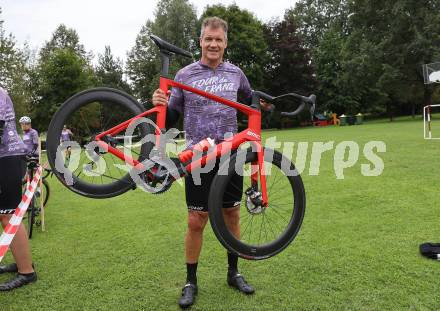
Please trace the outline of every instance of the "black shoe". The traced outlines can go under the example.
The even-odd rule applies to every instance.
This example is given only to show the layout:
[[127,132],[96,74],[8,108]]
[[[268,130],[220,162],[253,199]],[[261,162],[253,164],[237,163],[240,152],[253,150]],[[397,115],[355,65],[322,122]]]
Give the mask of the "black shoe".
[[[16,273],[18,272],[18,268],[15,262],[10,264],[4,265],[0,265],[0,274],[7,273]],[[33,262],[32,264],[32,268],[35,269]]]
[[178,303],[181,308],[187,308],[193,304],[194,304],[195,298],[197,294],[198,290],[197,285],[192,283],[188,283],[183,287],[182,291],[182,295],[179,299]]
[[0,284],[0,291],[9,291],[22,286],[36,281],[37,279],[37,275],[34,271],[33,273],[27,274],[22,274],[18,273],[15,278],[7,282]]
[[228,285],[235,288],[236,289],[241,292],[248,295],[252,294],[256,291],[255,290],[252,286],[248,284],[242,275],[237,272],[233,274],[228,273],[227,280]]
[[12,263],[10,264],[4,265],[0,265],[0,274],[7,273],[14,273],[18,272],[18,269],[16,263]]

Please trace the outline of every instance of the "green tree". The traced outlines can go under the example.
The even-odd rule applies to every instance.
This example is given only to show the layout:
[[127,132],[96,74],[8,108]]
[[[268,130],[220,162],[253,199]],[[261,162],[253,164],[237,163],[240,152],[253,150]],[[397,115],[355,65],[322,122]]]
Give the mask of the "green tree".
[[45,61],[51,54],[60,49],[67,49],[71,50],[80,57],[89,61],[91,60],[92,56],[91,54],[86,52],[84,46],[80,43],[78,34],[75,30],[71,28],[67,28],[64,24],[60,24],[56,29],[52,35],[51,39],[45,43],[39,54],[41,61]]
[[327,107],[338,111],[351,113],[361,110],[365,112],[387,112],[391,119],[397,113],[415,113],[422,103],[427,104],[431,102],[433,87],[425,87],[421,73],[421,64],[436,61],[440,44],[440,20],[439,0],[425,0],[421,1],[411,0],[385,1],[373,0],[301,0],[291,12],[297,19],[301,33],[312,50],[312,62],[315,67],[319,87],[320,103]]
[[259,89],[264,86],[265,65],[269,62],[268,46],[264,38],[264,28],[262,23],[250,11],[240,8],[235,4],[227,6],[218,4],[218,5],[207,6],[201,16],[199,23],[206,17],[217,16],[225,20],[228,24],[228,46],[225,55],[225,59],[241,68],[248,78],[253,88]]
[[18,116],[28,114],[30,107],[30,99],[31,95],[29,91],[29,70],[27,64],[29,57],[29,49],[25,45],[23,49],[18,48],[15,39],[11,33],[7,35],[3,27],[4,22],[0,17],[0,86],[6,89],[13,100],[17,117]]
[[298,0],[294,8],[287,10],[286,15],[294,19],[297,24],[298,30],[303,40],[306,47],[312,50],[316,49],[325,37],[327,31],[335,27],[339,28],[342,33],[348,32],[347,18],[350,13],[350,0]]
[[64,101],[76,93],[85,89],[95,84],[92,68],[80,57],[72,49],[56,49],[46,60],[39,65],[38,72],[39,85],[38,94],[39,98],[34,111],[34,116],[38,124],[42,128],[47,128],[52,116]]
[[[158,49],[150,38],[151,33],[173,44],[184,49],[194,52],[196,48],[196,11],[193,5],[186,0],[162,0],[157,3],[153,21],[148,20],[142,28],[136,39],[135,45],[130,51],[128,55],[127,66],[127,72],[129,77],[132,82],[134,93],[144,103],[148,103],[151,98],[152,92],[157,88],[160,74],[160,61]],[[170,75],[174,75],[178,70],[192,61],[182,57],[173,57],[170,67]]]
[[287,16],[281,21],[273,20],[265,25],[265,40],[267,43],[270,57],[270,61],[266,66],[264,75],[266,88],[271,94],[281,94],[295,91],[304,94],[315,90],[315,80],[313,76],[314,70],[312,66],[309,52],[304,46],[304,44],[297,31],[296,23]]
[[83,45],[80,43],[78,35],[74,29],[69,29],[63,25],[59,25],[56,29],[51,38],[40,51],[38,61],[32,72],[33,106],[33,114],[35,123],[39,125],[41,129],[46,129],[53,115],[63,102],[76,93],[97,84],[97,80],[90,62],[91,56],[86,53]]
[[344,69],[343,49],[351,30],[348,17],[351,13],[350,8],[350,2],[347,0],[300,0],[293,9],[287,10],[286,15],[297,24],[299,35],[304,41],[304,46],[310,49],[311,55],[311,62],[314,67],[316,79],[318,84],[316,90],[319,101],[319,109],[334,111],[340,113],[354,113],[360,108],[361,104],[359,100],[359,91],[356,87],[361,85],[347,78]]
[[[425,0],[421,1],[409,0],[401,0],[392,2],[356,0],[354,3],[352,21],[354,30],[349,39],[349,48],[346,54],[347,61],[359,59],[358,55],[365,55],[368,62],[368,73],[363,77],[370,89],[376,90],[378,101],[384,103],[391,120],[396,113],[414,114],[422,105],[430,104],[433,90],[433,86],[424,86],[421,68],[423,63],[433,62],[439,54],[438,47],[440,43],[440,3],[436,1]],[[358,67],[357,63],[352,62],[353,67]]]
[[109,46],[106,46],[104,54],[98,54],[98,64],[95,70],[98,82],[98,85],[119,89],[130,92],[130,87],[124,79],[123,74],[123,66],[122,61],[118,58],[115,59],[113,55]]

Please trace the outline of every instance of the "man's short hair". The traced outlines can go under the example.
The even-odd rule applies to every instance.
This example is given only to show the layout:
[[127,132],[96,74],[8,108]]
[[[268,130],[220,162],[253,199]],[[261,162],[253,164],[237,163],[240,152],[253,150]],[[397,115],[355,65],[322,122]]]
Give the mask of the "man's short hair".
[[227,39],[228,25],[226,21],[218,17],[214,16],[213,17],[209,17],[205,18],[202,22],[201,29],[201,33],[200,37],[202,38],[203,36],[204,30],[206,27],[210,27],[215,29],[217,28],[221,28],[224,30],[225,36],[226,41]]

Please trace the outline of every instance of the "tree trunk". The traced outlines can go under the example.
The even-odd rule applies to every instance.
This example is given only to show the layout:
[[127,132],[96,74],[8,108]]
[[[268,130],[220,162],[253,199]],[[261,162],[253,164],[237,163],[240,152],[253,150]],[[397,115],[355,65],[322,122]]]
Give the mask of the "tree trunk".
[[412,115],[412,118],[415,119],[416,107],[416,105],[414,101],[412,104],[412,113],[411,111]]
[[389,101],[386,105],[387,114],[388,114],[390,121],[391,122],[393,122],[394,118],[393,113],[392,105]]
[[432,95],[433,91],[431,86],[430,85],[426,85],[424,89],[424,106],[428,106],[432,104]]

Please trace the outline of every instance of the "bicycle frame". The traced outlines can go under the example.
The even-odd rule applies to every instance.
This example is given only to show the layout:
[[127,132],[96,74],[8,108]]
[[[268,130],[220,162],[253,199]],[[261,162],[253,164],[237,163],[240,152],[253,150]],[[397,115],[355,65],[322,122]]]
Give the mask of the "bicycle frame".
[[[176,87],[196,94],[234,108],[240,111],[248,116],[248,128],[240,132],[220,143],[215,145],[213,149],[199,159],[192,161],[194,151],[194,147],[180,153],[178,157],[185,166],[187,172],[189,173],[193,170],[199,168],[208,162],[212,161],[228,153],[232,150],[238,149],[241,144],[245,142],[251,142],[256,146],[257,158],[257,163],[252,163],[252,175],[251,173],[252,184],[258,181],[258,174],[260,179],[263,206],[268,207],[268,201],[266,183],[266,178],[264,173],[264,156],[261,141],[261,112],[246,105],[231,101],[215,95],[189,86],[161,76],[160,79],[160,88],[167,94],[170,87]],[[157,106],[101,133],[95,137],[98,145],[105,150],[122,160],[126,163],[140,170],[144,169],[143,164],[103,141],[103,136],[114,136],[129,127],[130,123],[144,117],[152,115],[156,113],[156,122],[158,129],[156,129],[156,143],[159,143],[160,131],[165,130],[166,114],[167,109],[166,106]],[[258,170],[254,169],[258,164]]]

